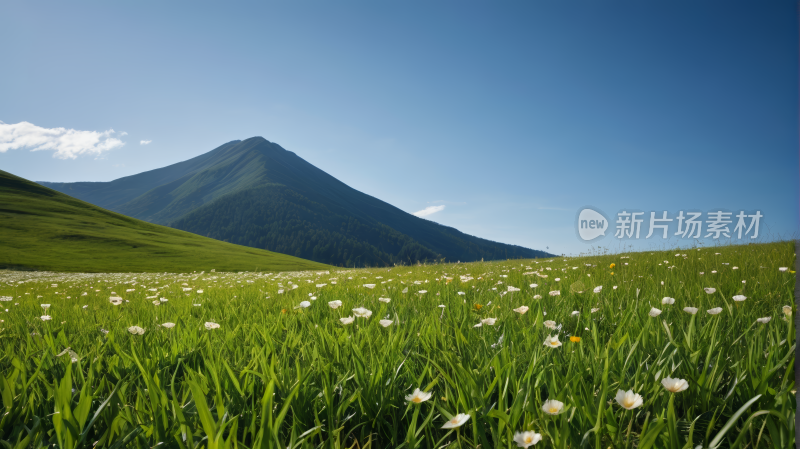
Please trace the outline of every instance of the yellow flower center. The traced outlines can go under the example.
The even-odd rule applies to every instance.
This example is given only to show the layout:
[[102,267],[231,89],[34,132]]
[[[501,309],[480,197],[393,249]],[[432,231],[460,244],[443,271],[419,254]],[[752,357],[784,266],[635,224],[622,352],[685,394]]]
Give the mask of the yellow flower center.
[[420,397],[414,397],[412,400],[412,402],[417,403],[421,403],[422,401]]
[[450,420],[451,425],[452,424],[456,424],[458,423],[458,419],[456,418],[454,418]]
[[558,341],[553,341],[552,340],[551,345],[556,346],[558,345]]
[[527,443],[532,443],[532,439],[534,439],[530,436],[526,436],[524,440],[526,444]]
[[558,408],[554,407],[552,407],[549,409],[550,413],[556,413],[558,412]]
[[623,400],[623,404],[625,407],[629,407],[633,406],[634,402],[634,400],[630,398],[626,398]]

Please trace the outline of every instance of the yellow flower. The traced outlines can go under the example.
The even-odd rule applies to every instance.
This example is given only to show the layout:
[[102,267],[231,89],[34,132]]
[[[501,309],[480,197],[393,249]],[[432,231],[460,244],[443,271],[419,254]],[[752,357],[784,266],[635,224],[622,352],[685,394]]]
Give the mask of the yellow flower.
[[611,263],[610,265],[610,269],[614,269],[616,265],[614,264],[616,263]]
[[576,336],[570,336],[570,341],[574,343],[579,343],[581,340],[581,338]]
[[483,306],[479,304],[475,304],[476,311],[477,310],[481,310],[481,309]]
[[614,272],[612,272],[609,274],[613,276],[614,274]]

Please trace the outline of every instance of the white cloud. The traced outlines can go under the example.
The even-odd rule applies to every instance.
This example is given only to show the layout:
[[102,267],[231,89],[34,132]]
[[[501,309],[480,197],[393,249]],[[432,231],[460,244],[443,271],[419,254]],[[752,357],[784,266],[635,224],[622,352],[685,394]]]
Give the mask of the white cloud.
[[147,145],[151,143],[153,141],[151,140],[141,140],[140,143],[140,145]]
[[425,209],[418,211],[412,214],[418,217],[425,217],[445,209],[445,205],[440,205],[438,206],[430,206],[425,208]]
[[62,128],[43,128],[28,122],[22,122],[15,124],[6,124],[0,121],[0,153],[22,148],[27,148],[31,151],[54,151],[53,157],[61,159],[75,159],[79,156],[86,155],[100,155],[104,152],[117,148],[121,148],[125,143],[111,136],[116,132],[112,129],[103,132],[93,131],[84,131]]
[[120,133],[120,136],[127,136],[128,134],[128,133],[123,131],[123,132]]
[[428,202],[428,204],[432,204],[441,203],[447,205],[465,205],[468,203],[464,202],[456,202],[441,200],[435,200],[437,201],[432,201]]

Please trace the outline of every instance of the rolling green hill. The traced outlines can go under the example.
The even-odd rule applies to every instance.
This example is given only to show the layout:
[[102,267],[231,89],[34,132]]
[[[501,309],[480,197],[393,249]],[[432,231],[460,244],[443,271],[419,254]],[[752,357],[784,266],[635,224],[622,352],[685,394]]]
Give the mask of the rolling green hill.
[[181,163],[108,182],[82,183],[40,183],[54,189],[132,217],[177,228],[220,240],[279,252],[334,265],[357,266],[378,266],[438,259],[467,261],[546,257],[551,254],[518,246],[495,242],[464,234],[456,229],[411,215],[389,204],[351,188],[293,153],[259,136],[245,140],[229,142],[208,153]]
[[231,244],[139,220],[108,211],[0,170],[0,268],[25,269],[77,272],[186,272],[216,269],[218,271],[286,271],[327,269],[325,265],[277,253]]

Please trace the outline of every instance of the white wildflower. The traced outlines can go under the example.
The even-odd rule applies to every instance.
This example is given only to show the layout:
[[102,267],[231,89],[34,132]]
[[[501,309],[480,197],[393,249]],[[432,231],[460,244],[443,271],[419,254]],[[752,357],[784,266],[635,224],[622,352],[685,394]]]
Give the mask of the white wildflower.
[[523,305],[515,309],[512,310],[520,314],[525,314],[529,309],[529,307]]
[[661,382],[663,387],[669,391],[673,393],[680,392],[686,390],[689,386],[688,381],[681,379],[666,377]]
[[461,426],[468,421],[471,415],[465,414],[458,414],[445,423],[442,427],[442,429],[447,429],[456,428]]
[[418,404],[424,402],[428,400],[432,397],[432,393],[422,391],[417,387],[413,392],[413,393],[405,397],[406,401]]
[[353,309],[353,312],[356,317],[367,318],[368,318],[372,315],[372,311],[362,307],[357,308]]
[[631,410],[640,406],[643,404],[643,399],[640,395],[635,393],[631,390],[626,391],[618,390],[615,398],[619,405],[628,410]]
[[558,335],[554,336],[547,336],[543,344],[548,347],[552,348],[556,348],[561,346],[562,344],[559,340]]
[[516,432],[513,439],[517,446],[521,448],[528,448],[529,446],[537,444],[538,442],[542,440],[542,435],[534,432],[535,431],[526,431],[524,432]]
[[553,399],[549,399],[544,402],[542,409],[546,414],[552,415],[556,415],[562,412],[564,407],[564,403],[560,401]]

